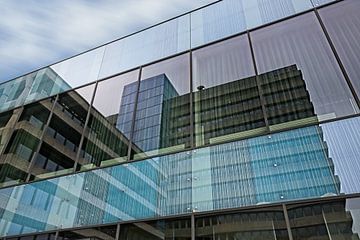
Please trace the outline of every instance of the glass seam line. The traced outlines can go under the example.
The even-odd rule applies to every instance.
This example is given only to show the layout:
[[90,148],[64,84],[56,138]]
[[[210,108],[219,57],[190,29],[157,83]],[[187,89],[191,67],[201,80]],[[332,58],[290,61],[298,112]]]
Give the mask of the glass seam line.
[[350,194],[340,195],[336,196],[311,198],[294,200],[282,202],[276,202],[268,204],[260,205],[254,205],[243,207],[212,210],[201,212],[191,212],[184,214],[172,215],[155,217],[151,218],[147,218],[109,223],[92,225],[80,226],[70,228],[56,229],[39,232],[29,233],[6,236],[6,238],[20,237],[25,236],[31,236],[39,234],[43,234],[54,233],[57,231],[66,231],[79,230],[116,225],[124,225],[128,224],[145,222],[154,221],[161,221],[188,218],[193,214],[195,218],[202,217],[207,217],[216,216],[220,214],[225,214],[240,213],[253,210],[261,209],[274,208],[278,207],[282,208],[282,205],[285,205],[285,207],[294,206],[301,204],[307,205],[310,204],[319,204],[325,202],[338,201],[352,199],[360,199],[360,192],[355,194]]
[[[47,120],[41,133],[38,146],[37,146],[35,151],[31,159],[29,166],[27,170],[27,176],[25,180],[25,182],[30,182],[31,174],[31,172],[33,168],[33,166],[41,148],[46,131],[49,126],[50,123],[54,112],[55,107],[59,98],[59,95],[56,95],[53,103]],[[51,98],[45,99],[47,100],[52,98],[54,97],[49,97]]]
[[131,156],[132,148],[135,126],[136,114],[140,89],[142,69],[144,67],[140,66],[138,74],[137,84],[137,88],[134,105],[132,119],[130,132],[129,137],[129,144],[128,149],[126,162],[130,162],[131,160]]
[[314,11],[317,19],[326,38],[328,43],[329,44],[333,54],[335,57],[338,64],[345,79],[345,81],[350,90],[352,94],[355,99],[358,109],[360,109],[360,100],[356,93],[356,92],[347,73],[343,64],[340,58],[329,34],[325,26],[317,9],[318,8],[314,8]]
[[251,38],[250,33],[250,31],[247,31],[247,35],[249,44],[253,66],[254,66],[255,76],[257,87],[259,94],[263,116],[265,121],[266,129],[267,133],[270,134],[270,128],[268,118],[266,111],[265,104],[265,100],[263,94],[262,88],[259,80],[259,76],[257,68],[256,60],[253,47]]
[[[94,88],[90,102],[89,106],[88,107],[86,118],[81,136],[81,137],[78,150],[76,156],[74,165],[73,170],[74,174],[76,171],[76,170],[80,156],[82,147],[84,141],[85,135],[87,128],[87,127],[90,117],[92,107],[96,92],[97,91],[98,81],[97,81],[93,84],[95,84]],[[91,86],[90,84],[89,86]]]

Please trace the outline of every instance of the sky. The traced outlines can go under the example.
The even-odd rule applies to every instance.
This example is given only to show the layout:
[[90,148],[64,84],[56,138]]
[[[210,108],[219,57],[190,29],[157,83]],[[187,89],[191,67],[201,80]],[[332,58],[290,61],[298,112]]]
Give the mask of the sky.
[[66,58],[115,39],[150,26],[214,1],[215,0],[0,0],[0,82],[3,82]]

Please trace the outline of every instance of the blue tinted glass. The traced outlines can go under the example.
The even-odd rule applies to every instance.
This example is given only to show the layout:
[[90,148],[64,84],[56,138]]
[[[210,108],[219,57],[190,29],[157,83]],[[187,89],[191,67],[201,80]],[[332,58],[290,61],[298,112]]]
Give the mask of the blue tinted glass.
[[[1,204],[1,218],[0,233],[5,234],[12,229],[18,233],[40,230],[50,230],[56,227],[68,228],[80,226],[173,215],[187,213],[193,210],[204,211],[282,201],[339,194],[339,181],[330,157],[336,156],[331,151],[336,150],[328,141],[326,127],[314,126],[200,149],[192,152],[185,152],[111,167],[0,190]],[[46,203],[40,203],[39,198],[46,199]],[[14,228],[20,224],[21,228]],[[343,137],[341,141],[346,142]]]
[[0,86],[0,111],[3,112],[20,106],[23,105],[29,93],[29,88],[32,84],[37,73],[33,73],[13,80],[2,84]]
[[192,175],[193,188],[192,195],[193,208],[197,210],[209,210],[251,205],[281,201],[293,199],[306,198],[331,194],[338,194],[336,178],[331,168],[332,164],[327,152],[320,127],[314,126],[250,139],[206,148],[198,150],[193,156]]

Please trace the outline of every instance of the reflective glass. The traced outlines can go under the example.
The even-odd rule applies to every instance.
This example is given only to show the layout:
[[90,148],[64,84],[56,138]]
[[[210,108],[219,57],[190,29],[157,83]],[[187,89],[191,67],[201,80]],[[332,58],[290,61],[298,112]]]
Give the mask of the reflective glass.
[[136,113],[133,137],[132,142],[139,151],[135,154],[134,158],[138,158],[161,153],[171,152],[184,149],[190,146],[190,59],[189,54],[179,56],[143,68],[141,78]]
[[360,31],[359,27],[360,23],[360,2],[356,0],[347,0],[319,9],[319,13],[334,45],[335,45],[336,50],[357,93],[360,97],[360,72],[359,68],[360,62],[360,46],[359,41],[360,35]]
[[17,110],[13,110],[5,112],[0,114],[0,153],[3,153],[4,148],[6,145],[6,143],[10,137],[12,130],[11,132],[12,127],[17,120],[17,117],[20,115],[18,114],[22,111],[19,109]]
[[[21,112],[21,109],[15,109],[12,115],[4,129],[3,141],[9,141],[5,146],[7,147],[1,156],[1,169],[0,173],[1,183],[4,185],[14,184],[20,182],[25,181],[29,170],[30,164],[40,142],[44,127],[48,119],[54,99],[48,99],[25,106],[24,110]],[[14,131],[10,137],[11,132],[9,128],[14,128]],[[21,113],[20,118],[17,121],[17,116]]]
[[321,129],[318,125],[249,139],[200,149],[193,154],[192,171],[192,200],[193,208],[200,210],[210,210],[259,204],[327,195],[335,195],[339,193],[338,182],[333,170],[334,166],[327,152],[326,144],[323,138]]
[[337,0],[311,0],[313,4],[314,7],[317,7],[331,2],[335,2]]
[[310,0],[263,0],[259,1],[247,0],[224,0],[210,6],[203,8],[191,13],[191,46],[195,47],[230,36],[261,25],[304,11],[313,7]]
[[119,240],[140,240],[144,239],[149,240],[160,240],[164,239],[169,240],[191,240],[191,224],[190,219],[182,219],[180,220],[163,220],[148,222],[144,222],[129,224],[125,224],[120,226],[121,231],[120,232]]
[[258,240],[284,240],[289,239],[282,207],[275,207],[273,208],[262,208],[254,210],[243,211],[238,213],[224,214],[205,217],[200,217],[196,219],[195,228],[196,226],[196,239],[200,240],[215,239],[235,239]]
[[67,90],[82,86],[87,84],[93,82],[98,79],[100,68],[103,58],[105,47],[101,47],[96,49],[95,49],[71,58],[50,66],[50,71],[57,76],[54,80],[64,89]]
[[47,68],[42,69],[37,72],[25,101],[25,103],[28,103],[43,99],[71,89],[71,86],[64,82],[64,81],[51,67],[47,67]]
[[57,94],[65,91],[71,89],[71,85],[67,84],[51,67],[47,67],[39,70],[38,71],[2,84],[0,84],[0,112],[12,109],[23,105],[24,104],[34,102]]
[[57,240],[114,240],[116,239],[116,235],[117,225],[112,225],[110,226],[96,227],[85,229],[77,229],[72,231],[60,232],[58,237]]
[[133,118],[136,95],[138,87],[138,77],[139,71],[136,70],[98,83],[94,100],[91,110],[87,129],[82,149],[84,153],[84,162],[82,167],[86,169],[94,167],[117,163],[126,160],[128,150],[131,127]]
[[27,236],[19,237],[9,238],[5,238],[8,240],[55,240],[55,233],[49,233],[47,234],[43,234]]
[[360,199],[355,198],[353,199],[342,199],[319,203],[315,203],[311,204],[307,203],[287,206],[288,210],[287,210],[289,218],[292,235],[294,240],[297,239],[359,239],[360,227],[359,218],[359,203]]
[[190,15],[185,15],[153,27],[122,39],[106,46],[105,54],[104,57],[100,72],[100,78],[112,75],[162,58],[176,54],[189,49],[190,47]]
[[37,73],[33,73],[28,75],[0,84],[0,111],[3,112],[23,105],[27,97],[29,92],[29,88],[30,88]]
[[326,144],[328,148],[329,157],[332,159],[335,167],[335,174],[340,178],[340,187],[341,193],[360,193],[360,158],[359,160],[360,152],[359,146],[360,144],[360,134],[359,130],[360,126],[360,117],[338,121],[320,125],[321,126]]
[[[300,94],[307,94],[304,91],[305,86],[310,96],[306,112],[311,110],[311,103],[313,104],[314,110],[317,117],[321,120],[345,116],[360,112],[349,89],[328,43],[316,18],[315,14],[311,12],[255,31],[251,33],[251,37],[258,70],[260,74],[295,65],[293,66],[298,76],[298,83],[301,88]],[[290,105],[298,101],[294,95],[297,91],[289,91],[289,87],[281,80],[278,85],[279,90],[290,93]],[[289,113],[283,110],[283,115],[288,115]],[[282,122],[288,121],[286,116]],[[278,102],[275,95],[273,100]],[[289,114],[293,115],[293,111]]]
[[185,152],[99,169],[8,188],[0,189],[0,219],[0,233],[18,234],[27,232],[51,230],[57,227],[67,228],[165,216],[188,213],[195,211],[208,211],[269,203],[339,194],[339,181],[334,172],[334,168],[320,126],[313,126],[285,132],[200,149],[190,152]]
[[66,173],[71,172],[77,157],[77,153],[84,128],[87,114],[89,108],[95,85],[94,84],[85,87],[61,94],[58,98],[53,110],[53,114],[48,127],[45,132],[40,150],[35,159],[32,170],[31,169],[32,178],[44,178]]
[[193,52],[193,84],[194,96],[195,138],[197,146],[217,142],[229,140],[260,133],[265,131],[265,122],[253,64],[247,35],[243,35],[232,39],[200,49]]
[[260,86],[261,86],[265,107],[267,117],[271,130],[277,130],[283,128],[288,128],[300,125],[301,124],[315,123],[318,121],[315,114],[313,104],[308,93],[302,72],[294,65],[293,65],[267,72],[259,75],[258,77]]

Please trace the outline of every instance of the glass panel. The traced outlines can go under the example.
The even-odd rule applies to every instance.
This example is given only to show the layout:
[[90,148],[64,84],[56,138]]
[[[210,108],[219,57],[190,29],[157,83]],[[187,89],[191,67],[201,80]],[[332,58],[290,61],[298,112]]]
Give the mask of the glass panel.
[[225,1],[221,1],[208,7],[200,9],[191,13],[191,43],[192,47],[196,47],[217,40],[242,32],[248,29],[256,27],[306,10],[312,8],[310,0],[263,0],[259,1],[239,0],[229,0]]
[[106,46],[106,50],[100,72],[100,78],[112,75],[162,58],[176,54],[189,49],[190,47],[190,15],[185,15],[175,19],[130,36],[110,44]]
[[311,0],[265,0],[255,1],[243,0],[244,10],[248,29],[252,28],[268,23],[281,19],[312,8]]
[[28,232],[51,230],[57,227],[67,228],[165,216],[187,213],[194,211],[207,211],[298,199],[335,195],[339,193],[339,185],[322,131],[318,125],[290,131],[199,149],[193,152],[185,152],[94,170],[10,188],[0,189],[1,207],[0,216],[2,220],[0,227],[0,234],[18,234]]
[[121,225],[121,228],[119,240],[160,240],[164,239],[169,240],[191,240],[191,224],[190,219],[183,219],[179,220],[164,220],[148,222],[135,223],[131,224]]
[[39,70],[36,74],[36,76],[33,81],[29,92],[27,97],[26,98],[25,103],[28,103],[36,101],[47,97],[56,95],[57,94],[71,89],[71,86],[66,83],[51,67],[50,67]]
[[29,89],[37,73],[33,73],[28,75],[0,84],[0,111],[3,112],[23,105],[27,96],[29,92]]
[[339,121],[338,121],[321,125],[326,143],[328,147],[329,156],[331,157],[335,167],[335,174],[340,178],[341,193],[360,193],[360,184],[359,186],[360,178],[360,147],[359,149],[360,141],[360,134],[359,130],[360,126],[360,117]]
[[338,181],[334,173],[332,161],[328,154],[327,147],[322,135],[322,131],[319,125],[303,128],[235,142],[198,149],[193,154],[191,183],[192,181],[192,199],[193,209],[201,211],[262,204],[266,203],[330,195],[335,195],[339,193]]
[[[309,13],[257,30],[251,33],[252,39],[258,70],[260,74],[287,67],[294,66],[294,74],[298,75],[298,84],[300,88],[300,94],[304,95],[303,101],[307,101],[306,112],[305,116],[308,116],[312,110],[310,106],[312,102],[317,117],[321,120],[345,116],[351,114],[358,113],[359,110],[349,89],[324,35],[314,13]],[[284,108],[280,106],[276,111],[283,111],[284,119],[280,121],[284,122],[290,119],[287,115],[293,115],[294,112],[287,113],[286,110],[297,102],[297,96],[293,96],[299,91],[289,91],[289,87],[281,79],[281,85],[277,84],[279,89],[290,94],[290,106]],[[278,102],[277,95],[266,99],[270,105],[271,101]],[[305,95],[304,86],[310,94],[310,100]],[[272,81],[265,78],[261,84],[267,84]],[[278,97],[285,97],[284,92]],[[279,123],[278,119],[272,123]],[[287,75],[285,79],[290,78]]]
[[96,227],[85,229],[77,229],[72,231],[60,232],[58,237],[57,240],[115,240],[116,238],[116,232],[117,226],[113,225],[111,226]]
[[227,239],[266,240],[284,240],[289,239],[282,207],[276,208],[264,208],[236,213],[219,215],[206,217],[200,217],[196,219],[196,239],[200,240],[213,239]]
[[50,234],[45,234],[35,235],[19,237],[11,238],[5,238],[8,240],[55,240],[55,233],[48,233]]
[[126,160],[128,150],[130,134],[134,111],[135,100],[138,87],[138,77],[139,71],[137,70],[98,83],[89,121],[82,149],[84,162],[81,162],[83,170],[97,166],[102,166],[121,162]]
[[327,202],[310,204],[300,204],[287,206],[291,229],[294,240],[301,239],[359,239],[359,199],[341,199]]
[[141,161],[96,170],[84,172],[18,186],[11,188],[0,189],[0,219],[0,236],[22,234],[29,232],[51,230],[57,228],[69,228],[138,219],[151,218],[158,216],[166,216],[173,214],[188,212],[191,205],[191,182],[186,180],[191,172],[191,155],[183,153]]
[[59,85],[61,85],[64,90],[67,90],[82,86],[87,84],[93,82],[98,79],[99,72],[105,49],[105,47],[101,47],[68,59],[56,64],[50,66],[50,70],[56,75],[56,80]]
[[246,23],[242,1],[236,0],[229,0],[225,1],[220,1],[220,2],[198,10],[191,13],[191,46],[194,47],[200,46],[204,44],[236,34],[246,30]]
[[184,149],[190,146],[190,64],[189,66],[190,59],[188,54],[180,56],[151,65],[142,69],[142,73],[136,113],[134,132],[132,141],[140,152],[135,153],[134,159],[156,154],[170,152]]
[[59,95],[59,98],[55,105],[50,123],[44,134],[43,143],[38,154],[35,159],[34,165],[31,171],[32,178],[44,178],[71,172],[77,157],[77,153],[80,142],[81,136],[83,132],[87,114],[93,94],[95,84],[94,84]]
[[316,123],[317,119],[314,111],[314,107],[307,90],[305,81],[301,71],[297,69],[296,65],[292,65],[287,67],[286,67],[261,74],[258,78],[260,83],[265,103],[266,112],[271,130],[277,130],[283,128],[288,128],[307,123]]
[[359,27],[360,21],[360,17],[359,13],[360,9],[360,2],[356,0],[349,0],[347,1],[342,1],[336,4],[320,9],[319,13],[334,45],[335,45],[336,50],[357,93],[360,97],[360,72],[359,68],[360,62],[360,43],[359,45],[360,31]]
[[335,2],[337,0],[312,0],[314,8],[315,7],[317,7],[331,2]]
[[4,147],[5,147],[8,140],[9,139],[12,132],[12,130],[11,132],[13,126],[16,122],[18,117],[21,112],[21,109],[18,109],[14,110],[3,113],[0,114],[0,153],[3,153]]
[[229,140],[260,133],[265,131],[265,122],[262,109],[252,61],[250,49],[247,35],[243,35],[233,39],[203,48],[193,52],[193,78],[195,122],[195,137],[197,146],[217,142]]
[[14,128],[14,131],[0,160],[1,164],[0,176],[2,185],[14,184],[20,182],[25,181],[32,158],[37,150],[44,127],[50,114],[54,99],[48,99],[40,102],[25,106],[18,121],[16,116],[21,112],[21,109],[16,109],[3,130],[4,141],[10,137],[11,132],[10,128]]
[[57,94],[66,90],[70,89],[70,86],[65,83],[51,68],[45,68],[38,71],[8,82],[4,83],[0,85],[0,112],[15,108],[21,106],[26,103],[34,102]]

